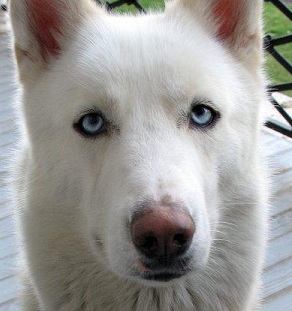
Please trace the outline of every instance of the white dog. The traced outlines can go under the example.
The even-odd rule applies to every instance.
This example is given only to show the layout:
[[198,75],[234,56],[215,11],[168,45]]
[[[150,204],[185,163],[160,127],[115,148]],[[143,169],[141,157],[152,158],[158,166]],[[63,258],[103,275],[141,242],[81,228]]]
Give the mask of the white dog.
[[11,12],[19,76],[22,86],[23,141],[15,176],[15,194],[24,265],[23,270],[24,292],[22,302],[25,310],[57,311],[61,310],[118,311],[253,311],[257,305],[267,226],[267,196],[265,172],[259,150],[259,136],[261,108],[266,99],[262,66],[261,0],[175,0],[167,4],[165,12],[139,16],[120,16],[109,14],[90,0],[11,0]]

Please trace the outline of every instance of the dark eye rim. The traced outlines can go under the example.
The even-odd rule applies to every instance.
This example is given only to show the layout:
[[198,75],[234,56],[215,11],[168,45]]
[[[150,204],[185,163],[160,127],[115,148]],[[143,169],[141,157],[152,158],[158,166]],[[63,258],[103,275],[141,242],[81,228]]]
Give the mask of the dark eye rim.
[[[221,116],[219,112],[209,105],[207,101],[207,103],[203,102],[195,102],[192,106],[189,115],[189,119],[190,127],[194,129],[202,129],[200,130],[210,129],[214,127]],[[199,107],[205,108],[209,110],[210,110],[212,114],[212,118],[210,122],[205,125],[194,124],[196,123],[192,122],[191,117],[193,110]]]
[[[87,112],[83,114],[80,116],[78,121],[73,124],[73,128],[81,135],[86,138],[90,138],[93,139],[101,136],[107,134],[108,130],[107,131],[108,126],[108,122],[104,115],[100,112],[92,111],[87,111]],[[103,119],[104,123],[104,125],[101,131],[95,134],[89,134],[84,131],[83,132],[82,125],[83,119],[89,115],[97,115]]]

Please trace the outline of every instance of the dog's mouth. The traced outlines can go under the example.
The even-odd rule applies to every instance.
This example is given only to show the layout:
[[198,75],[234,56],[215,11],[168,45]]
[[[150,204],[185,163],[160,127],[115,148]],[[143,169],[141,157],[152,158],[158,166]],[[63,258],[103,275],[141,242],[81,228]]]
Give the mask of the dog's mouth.
[[185,275],[185,273],[175,273],[171,272],[155,273],[148,272],[143,275],[142,278],[146,280],[162,282],[168,282],[172,280],[177,279]]
[[138,272],[137,276],[143,280],[149,281],[162,282],[168,282],[182,277],[192,270],[189,264],[189,258],[183,261],[186,265],[179,264],[181,265],[175,264],[169,264],[168,267],[157,264],[151,264],[142,260],[137,260],[135,266],[137,272]]
[[[150,286],[151,283],[153,286],[169,282],[174,281],[183,277],[193,270],[191,263],[192,256],[187,255],[179,258],[180,259],[170,257],[168,258],[160,257],[153,260],[143,257],[138,258],[134,261],[132,273],[130,273],[127,277],[133,278],[137,281],[147,282]],[[93,238],[95,246],[99,251],[99,254],[104,251],[104,244],[100,237],[94,234]],[[125,277],[125,275],[118,273],[118,275]]]

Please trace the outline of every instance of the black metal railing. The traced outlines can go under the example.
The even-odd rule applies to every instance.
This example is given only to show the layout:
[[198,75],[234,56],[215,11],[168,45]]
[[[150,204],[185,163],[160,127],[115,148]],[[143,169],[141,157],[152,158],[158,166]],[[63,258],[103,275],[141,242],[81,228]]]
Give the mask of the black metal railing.
[[[269,53],[291,76],[291,82],[287,83],[273,85],[268,88],[271,94],[274,92],[280,92],[292,90],[292,65],[280,52],[276,50],[276,47],[287,44],[292,43],[292,35],[290,34],[279,37],[274,38],[269,34],[264,37],[265,50]],[[271,97],[270,101],[283,118],[282,122],[272,119],[271,119],[266,122],[266,126],[287,136],[292,138],[292,121],[291,117],[287,112],[276,100]],[[292,12],[282,1],[278,0],[265,0],[265,2],[270,2],[292,22]],[[291,55],[292,53],[292,45],[291,47]]]
[[104,5],[107,10],[110,11],[120,6],[125,4],[131,6],[129,5],[133,5],[138,11],[142,13],[146,13],[146,11],[138,1],[139,0],[119,0],[112,2],[105,2],[98,0],[94,0],[99,4],[100,4]]

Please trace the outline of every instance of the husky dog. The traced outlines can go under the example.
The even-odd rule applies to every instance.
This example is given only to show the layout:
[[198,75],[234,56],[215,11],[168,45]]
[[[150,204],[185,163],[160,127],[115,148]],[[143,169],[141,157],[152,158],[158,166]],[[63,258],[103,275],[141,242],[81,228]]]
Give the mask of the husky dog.
[[10,8],[14,34],[15,53],[22,90],[21,108],[23,140],[16,169],[14,186],[23,263],[23,288],[22,303],[24,310],[62,311],[251,311],[257,307],[267,229],[267,190],[264,165],[260,156],[259,135],[261,123],[261,111],[266,99],[262,63],[261,0],[176,0],[166,3],[165,12],[134,16],[111,15],[90,0],[12,0]]

